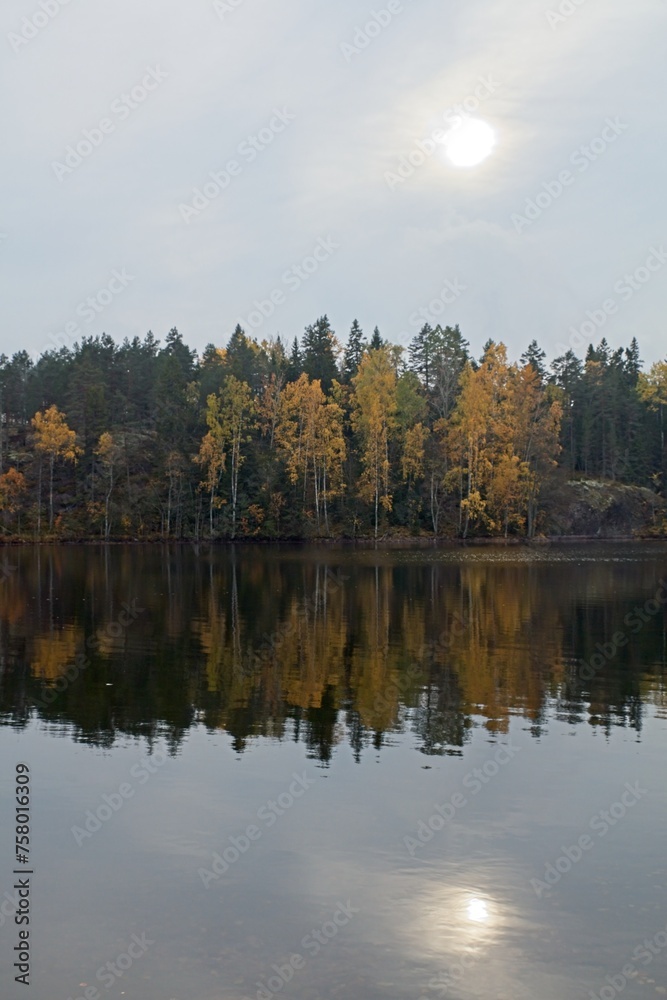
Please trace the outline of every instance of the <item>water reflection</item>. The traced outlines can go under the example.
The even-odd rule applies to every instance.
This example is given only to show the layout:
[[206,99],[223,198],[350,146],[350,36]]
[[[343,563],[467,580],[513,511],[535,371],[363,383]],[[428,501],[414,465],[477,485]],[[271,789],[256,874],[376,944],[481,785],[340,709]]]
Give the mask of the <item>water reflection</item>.
[[[576,551],[382,553],[252,549],[22,549],[10,554],[17,568],[0,588],[0,737],[5,760],[29,759],[36,775],[35,826],[41,860],[36,934],[41,951],[34,997],[71,996],[124,948],[134,932],[157,942],[117,990],[142,1000],[252,998],[298,952],[308,961],[276,995],[303,1000],[441,1000],[562,1000],[599,991],[641,942],[664,930],[664,833],[667,811],[664,771],[666,634],[662,610],[591,673],[580,669],[617,632],[636,603],[651,599],[667,562],[664,545],[595,549],[595,560]],[[637,780],[650,792],[559,879],[552,894],[538,895],[533,885],[618,797]],[[88,838],[72,834],[129,780],[135,793]],[[356,912],[315,952],[312,938],[348,903]],[[138,761],[164,761],[144,784],[136,775]],[[10,844],[13,813],[0,810],[0,839]],[[205,884],[198,870],[213,870],[218,855],[228,869]],[[290,800],[295,774],[308,783],[308,793]],[[642,984],[637,979],[623,995],[633,1000]]]
[[664,610],[655,615],[590,677],[581,668],[618,629],[638,600],[652,597],[667,560],[663,545],[599,549],[582,559],[575,549],[494,553],[358,553],[290,550],[92,547],[12,550],[13,571],[0,588],[0,707],[4,721],[23,726],[31,715],[75,728],[79,740],[107,745],[119,733],[152,738],[163,731],[175,747],[196,722],[228,732],[239,755],[260,737],[305,742],[310,756],[326,763],[344,739],[359,760],[366,750],[380,751],[394,732],[409,731],[425,756],[459,755],[477,724],[496,735],[506,733],[513,714],[527,719],[534,737],[542,736],[550,713],[575,725],[585,721],[605,732],[618,725],[641,732],[646,704],[665,710],[664,668],[667,650]]

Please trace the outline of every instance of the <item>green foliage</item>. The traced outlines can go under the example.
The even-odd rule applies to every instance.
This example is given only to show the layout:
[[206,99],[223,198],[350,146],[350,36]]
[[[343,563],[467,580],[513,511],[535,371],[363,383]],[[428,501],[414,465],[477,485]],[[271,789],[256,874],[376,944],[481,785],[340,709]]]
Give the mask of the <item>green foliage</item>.
[[307,327],[302,339],[303,365],[303,370],[311,379],[320,381],[324,391],[328,392],[331,388],[334,380],[339,376],[337,361],[339,348],[326,314],[314,324]]
[[364,352],[368,349],[363,332],[356,318],[352,325],[345,350],[342,377],[343,383],[349,384],[358,371]]

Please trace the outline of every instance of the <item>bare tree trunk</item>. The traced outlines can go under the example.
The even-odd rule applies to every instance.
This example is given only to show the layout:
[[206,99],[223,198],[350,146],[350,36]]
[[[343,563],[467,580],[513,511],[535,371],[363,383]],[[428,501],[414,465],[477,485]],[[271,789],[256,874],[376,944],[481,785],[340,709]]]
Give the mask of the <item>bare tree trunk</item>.
[[37,535],[40,536],[41,532],[41,515],[42,493],[42,473],[43,461],[40,453],[38,484],[38,501],[37,524]]
[[50,472],[49,495],[49,531],[52,532],[53,522],[53,479],[55,456],[51,453],[50,460]]
[[431,474],[430,490],[431,510],[431,515],[434,533],[437,537],[438,532],[439,518],[439,502],[436,493],[437,493],[435,485],[435,474],[433,471]]
[[171,516],[172,494],[172,477],[171,470],[169,470],[169,479],[168,502],[167,507],[166,530],[166,536],[168,537],[170,532]]
[[234,442],[232,452],[232,538],[235,539],[236,529],[237,507],[238,479],[238,464],[240,443]]
[[318,470],[315,456],[313,456],[314,484],[314,489],[317,526],[319,529],[320,523],[319,495],[318,484]]

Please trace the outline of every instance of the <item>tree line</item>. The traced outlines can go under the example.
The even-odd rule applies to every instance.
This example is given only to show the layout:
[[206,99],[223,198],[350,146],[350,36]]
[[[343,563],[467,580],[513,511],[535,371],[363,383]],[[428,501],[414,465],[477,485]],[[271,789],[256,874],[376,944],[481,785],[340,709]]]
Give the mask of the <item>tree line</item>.
[[0,359],[0,524],[4,538],[302,538],[402,534],[536,536],[545,526],[545,506],[569,478],[588,477],[663,489],[666,463],[663,409],[667,403],[667,362],[658,362],[644,373],[637,342],[613,351],[604,339],[580,360],[571,349],[547,366],[545,353],[534,339],[517,362],[509,362],[505,345],[489,340],[476,360],[458,326],[423,326],[406,349],[384,341],[377,327],[368,339],[355,319],[343,345],[323,315],[290,345],[278,339],[257,341],[237,326],[224,349],[209,344],[199,357],[173,328],[162,345],[152,333],[118,344],[106,334],[45,352],[34,362],[25,350]]

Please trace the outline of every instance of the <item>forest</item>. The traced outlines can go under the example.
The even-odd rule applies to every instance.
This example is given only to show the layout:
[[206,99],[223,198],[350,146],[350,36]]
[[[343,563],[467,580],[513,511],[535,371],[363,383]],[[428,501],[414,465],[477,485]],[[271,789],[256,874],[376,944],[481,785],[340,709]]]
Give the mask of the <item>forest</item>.
[[663,495],[667,462],[663,411],[667,401],[667,362],[661,360],[644,371],[636,339],[613,351],[604,339],[581,359],[571,350],[550,362],[534,339],[516,363],[509,361],[504,344],[490,340],[476,359],[458,327],[424,325],[406,348],[384,341],[377,327],[368,339],[355,319],[345,340],[338,339],[325,314],[291,342],[253,339],[238,325],[224,348],[208,345],[201,355],[189,348],[175,327],[161,343],[152,333],[118,344],[107,334],[49,350],[33,360],[25,350],[0,358],[0,536],[3,541],[99,539],[112,540],[378,538],[390,535],[451,537],[514,536],[533,538],[548,531],[548,508],[570,480],[584,479],[643,486]]

